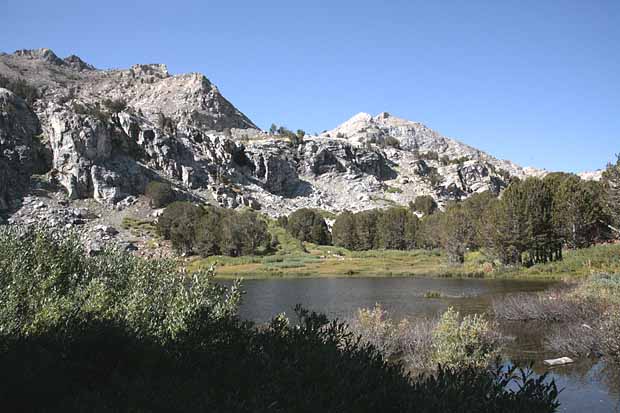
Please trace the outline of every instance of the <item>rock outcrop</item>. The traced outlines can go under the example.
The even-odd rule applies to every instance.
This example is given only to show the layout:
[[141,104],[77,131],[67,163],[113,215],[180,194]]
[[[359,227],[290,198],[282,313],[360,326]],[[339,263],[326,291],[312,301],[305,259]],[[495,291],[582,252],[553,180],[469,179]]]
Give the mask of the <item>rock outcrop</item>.
[[46,167],[44,159],[37,159],[37,146],[35,139],[40,135],[40,126],[37,116],[31,111],[23,100],[10,91],[0,88],[0,211],[11,209],[15,201],[19,200],[28,187],[31,175],[39,169]]
[[[508,161],[502,161],[455,140],[444,137],[425,126],[383,113],[376,116],[360,113],[330,132],[298,139],[270,135],[261,131],[241,112],[233,106],[205,76],[196,73],[171,75],[162,64],[139,64],[128,69],[98,70],[75,55],[62,59],[47,48],[0,55],[0,74],[10,79],[22,79],[38,89],[40,97],[30,107],[10,92],[0,89],[0,143],[2,150],[0,161],[0,208],[5,208],[26,189],[31,173],[49,171],[48,178],[63,187],[68,199],[92,198],[101,204],[118,207],[132,203],[122,201],[140,195],[149,181],[159,179],[169,180],[176,189],[191,198],[230,207],[250,206],[275,216],[303,207],[313,207],[331,211],[358,210],[408,203],[421,194],[432,195],[439,203],[487,190],[499,192],[513,176],[521,177],[543,172],[525,169]],[[42,142],[51,155],[47,158],[39,155],[38,141]]]

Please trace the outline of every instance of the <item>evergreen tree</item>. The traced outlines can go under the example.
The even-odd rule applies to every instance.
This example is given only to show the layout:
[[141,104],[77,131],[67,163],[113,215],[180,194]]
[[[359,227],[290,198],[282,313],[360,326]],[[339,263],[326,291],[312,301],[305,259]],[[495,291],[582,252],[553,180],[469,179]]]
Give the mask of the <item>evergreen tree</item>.
[[359,242],[357,238],[356,229],[356,215],[355,215],[348,211],[344,211],[343,213],[339,214],[334,223],[332,229],[332,239],[334,245],[346,248],[352,250],[358,249]]
[[450,262],[458,264],[462,264],[464,261],[465,254],[475,235],[475,224],[469,218],[465,212],[462,204],[454,204],[447,209],[443,214],[442,219],[442,230],[439,234],[443,248],[446,252]]
[[605,211],[605,200],[603,186],[599,183],[593,181],[589,182],[583,181],[577,176],[572,174],[551,174],[556,176],[545,177],[545,181],[553,191],[553,226],[569,248],[583,248],[591,245],[608,237],[608,231],[603,222],[610,221]]
[[416,197],[414,201],[410,203],[410,207],[413,211],[421,213],[425,216],[431,215],[437,211],[438,207],[437,203],[435,201],[432,196],[426,195],[422,195]]
[[524,263],[528,265],[555,260],[562,258],[561,249],[562,245],[561,238],[554,229],[552,220],[553,200],[552,190],[539,178],[528,178],[523,181],[514,180],[504,192],[499,202],[490,209],[485,224],[488,245],[505,264],[519,264]]
[[363,211],[355,214],[355,230],[357,243],[356,250],[367,250],[379,248],[379,238],[377,234],[377,224],[379,215],[377,210],[369,210],[367,211]]
[[159,233],[166,239],[171,240],[173,247],[178,251],[182,253],[189,253],[193,252],[196,239],[196,223],[200,221],[205,212],[201,207],[188,202],[172,202],[164,211],[158,220],[157,228]]
[[379,216],[377,228],[377,232],[379,241],[380,248],[403,250],[410,249],[415,247],[415,236],[418,224],[418,218],[412,212],[405,208],[397,207],[379,211]]
[[220,248],[222,240],[221,235],[221,226],[226,210],[222,208],[211,207],[206,209],[204,216],[196,223],[196,240],[194,249],[196,253],[204,257],[221,254],[222,252]]
[[618,155],[615,164],[609,163],[603,174],[603,181],[607,196],[607,206],[610,214],[613,219],[613,225],[620,227],[620,155]]
[[310,242],[321,245],[329,245],[331,242],[331,236],[324,218],[316,211],[306,208],[302,208],[292,213],[288,218],[287,229],[289,233],[299,240],[302,241]]

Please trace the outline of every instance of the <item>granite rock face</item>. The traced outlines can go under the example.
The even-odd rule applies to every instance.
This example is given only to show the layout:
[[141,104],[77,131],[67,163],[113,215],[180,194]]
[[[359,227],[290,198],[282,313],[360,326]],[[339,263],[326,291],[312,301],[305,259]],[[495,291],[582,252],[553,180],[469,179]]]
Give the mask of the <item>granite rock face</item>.
[[28,107],[23,100],[8,90],[0,88],[0,211],[11,209],[13,203],[18,200],[28,188],[31,176],[39,168],[46,168],[45,161],[37,159],[37,145],[35,141],[40,133],[40,125],[37,117]]
[[196,73],[173,75],[162,64],[139,64],[127,69],[99,70],[74,55],[61,59],[47,48],[0,55],[0,75],[12,79],[22,79],[39,90],[41,96],[30,107],[10,92],[0,89],[0,208],[6,208],[25,191],[32,173],[44,173],[73,200],[92,198],[102,205],[120,208],[142,193],[150,180],[166,180],[190,199],[219,204],[226,207],[252,207],[276,217],[302,207],[318,208],[336,212],[346,209],[354,211],[407,203],[419,195],[431,195],[440,203],[488,190],[499,192],[511,178],[545,173],[538,170],[522,168],[512,162],[499,160],[474,148],[443,136],[423,125],[382,113],[376,116],[360,113],[330,132],[294,140],[261,132],[251,120],[231,104],[205,76]]

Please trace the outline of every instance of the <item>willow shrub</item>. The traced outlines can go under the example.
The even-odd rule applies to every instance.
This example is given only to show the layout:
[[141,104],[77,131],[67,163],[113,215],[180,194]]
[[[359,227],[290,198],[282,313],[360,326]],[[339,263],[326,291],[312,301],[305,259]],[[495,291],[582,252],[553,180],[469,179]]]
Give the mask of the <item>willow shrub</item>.
[[109,250],[99,257],[87,257],[76,237],[59,235],[42,230],[27,231],[0,227],[0,402],[6,411],[81,411],[100,412],[129,411],[168,412],[172,411],[247,412],[497,412],[554,412],[558,406],[555,383],[512,369],[495,371],[468,366],[461,368],[440,368],[436,375],[410,378],[399,363],[388,362],[373,345],[361,343],[343,324],[299,308],[297,324],[280,317],[260,329],[234,315],[240,297],[237,285],[228,290],[212,282],[213,272],[184,275],[170,261],[147,261]]
[[171,260],[146,260],[112,249],[106,250],[103,254],[93,257],[87,255],[76,233],[51,231],[46,229],[24,229],[13,227],[1,227],[0,235],[0,334],[22,336],[62,330],[68,325],[85,320],[92,321],[122,323],[136,336],[148,336],[161,341],[172,339],[187,327],[188,320],[199,312],[208,310],[214,317],[224,317],[235,314],[240,295],[237,283],[229,290],[211,281],[215,275],[213,269],[186,275],[177,268],[177,263]]
[[494,330],[493,326],[481,315],[466,316],[461,318],[459,313],[450,307],[442,316],[433,332],[434,362],[446,366],[472,365],[485,368],[498,355],[500,336]]

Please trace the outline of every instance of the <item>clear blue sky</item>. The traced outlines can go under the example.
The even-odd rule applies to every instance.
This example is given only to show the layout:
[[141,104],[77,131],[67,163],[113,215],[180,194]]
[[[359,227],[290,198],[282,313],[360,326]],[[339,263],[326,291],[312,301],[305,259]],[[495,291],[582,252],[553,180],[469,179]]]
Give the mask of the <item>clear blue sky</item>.
[[74,53],[99,68],[127,67],[135,63],[166,63],[172,73],[203,72],[240,109],[264,129],[273,122],[311,132],[331,129],[359,111],[375,114],[384,110],[404,118],[420,121],[443,134],[518,163],[556,170],[576,171],[601,168],[620,150],[620,0],[456,1],[243,1],[61,1],[0,0],[0,51],[10,52],[22,48],[50,47],[61,57]]

